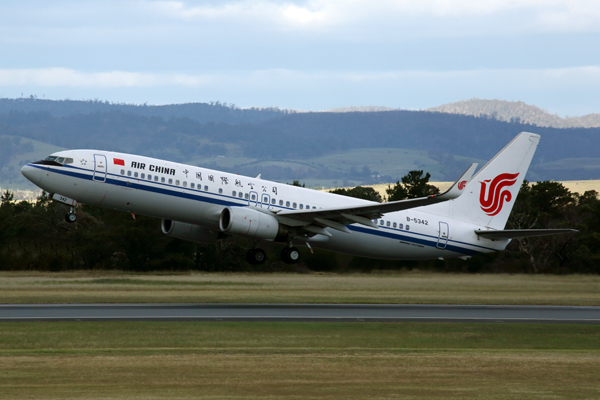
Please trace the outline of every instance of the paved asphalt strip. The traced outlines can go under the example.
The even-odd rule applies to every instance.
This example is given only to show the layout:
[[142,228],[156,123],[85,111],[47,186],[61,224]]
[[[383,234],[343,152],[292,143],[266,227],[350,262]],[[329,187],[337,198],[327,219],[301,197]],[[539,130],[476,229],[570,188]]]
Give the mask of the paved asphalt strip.
[[385,305],[363,304],[18,304],[2,304],[0,308],[0,322],[19,321],[91,321],[114,320],[181,321],[261,321],[386,322],[417,321],[426,322],[500,322],[600,324],[600,307],[594,306],[516,306],[472,305]]

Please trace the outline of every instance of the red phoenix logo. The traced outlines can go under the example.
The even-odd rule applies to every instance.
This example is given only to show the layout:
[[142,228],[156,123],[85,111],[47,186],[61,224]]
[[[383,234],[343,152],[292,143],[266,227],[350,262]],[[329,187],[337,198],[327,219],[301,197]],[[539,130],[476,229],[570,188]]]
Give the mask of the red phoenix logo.
[[458,188],[459,190],[463,190],[465,188],[467,181],[462,181],[458,183]]
[[489,179],[481,183],[480,200],[481,208],[487,215],[492,216],[497,215],[502,209],[505,201],[508,202],[513,198],[510,192],[507,188],[515,184],[519,173],[513,174],[505,173],[499,175],[493,179],[488,188]]

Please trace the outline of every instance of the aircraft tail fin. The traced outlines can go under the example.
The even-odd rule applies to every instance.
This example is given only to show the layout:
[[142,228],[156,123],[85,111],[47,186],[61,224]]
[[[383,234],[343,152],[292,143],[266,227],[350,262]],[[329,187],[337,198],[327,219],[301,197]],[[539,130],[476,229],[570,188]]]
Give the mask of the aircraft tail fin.
[[481,169],[476,173],[466,186],[462,195],[458,198],[448,202],[450,217],[485,227],[499,230],[504,229],[509,216],[540,139],[539,135],[526,132],[522,132],[516,137]]

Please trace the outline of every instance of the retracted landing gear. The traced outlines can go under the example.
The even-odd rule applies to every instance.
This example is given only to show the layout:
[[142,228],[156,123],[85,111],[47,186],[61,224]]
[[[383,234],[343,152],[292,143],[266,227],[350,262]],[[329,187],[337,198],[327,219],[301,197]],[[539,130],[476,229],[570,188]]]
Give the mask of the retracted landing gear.
[[65,219],[67,223],[72,223],[76,222],[77,218],[76,212],[74,207],[71,207],[68,213],[67,215],[66,213]]
[[256,249],[251,249],[247,252],[246,259],[251,265],[259,265],[264,263],[266,259],[266,255],[265,251],[259,248],[254,248]]
[[289,264],[294,264],[299,262],[300,260],[300,254],[297,248],[293,247],[288,247],[284,248],[281,254],[281,259],[284,263]]

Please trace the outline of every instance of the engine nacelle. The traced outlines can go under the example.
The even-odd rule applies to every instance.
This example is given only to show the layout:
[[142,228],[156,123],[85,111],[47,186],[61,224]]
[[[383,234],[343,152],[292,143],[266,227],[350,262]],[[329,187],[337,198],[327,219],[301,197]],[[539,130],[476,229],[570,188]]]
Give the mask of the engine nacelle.
[[225,207],[222,212],[219,223],[221,231],[227,234],[246,237],[256,239],[274,241],[285,241],[288,235],[288,231],[286,227],[280,224],[278,220],[274,216],[257,211],[247,207]]
[[200,226],[182,222],[163,219],[161,225],[162,232],[168,236],[180,239],[194,242],[207,244],[216,242],[220,233]]

